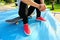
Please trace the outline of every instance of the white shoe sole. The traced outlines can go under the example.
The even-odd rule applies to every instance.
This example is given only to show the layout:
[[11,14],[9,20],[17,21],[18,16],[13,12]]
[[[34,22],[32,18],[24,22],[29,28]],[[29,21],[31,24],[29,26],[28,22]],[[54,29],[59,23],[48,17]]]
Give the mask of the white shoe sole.
[[32,35],[30,34],[32,33],[28,34],[24,31],[25,34],[28,35]]

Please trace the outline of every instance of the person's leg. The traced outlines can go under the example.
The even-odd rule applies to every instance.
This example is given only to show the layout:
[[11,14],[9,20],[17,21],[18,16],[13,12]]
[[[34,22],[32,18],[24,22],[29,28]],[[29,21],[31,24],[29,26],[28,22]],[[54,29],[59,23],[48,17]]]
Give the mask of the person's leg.
[[[36,8],[37,14],[37,15],[36,19],[40,21],[45,21],[45,20],[41,15],[41,11],[38,11],[40,10]],[[41,4],[40,0],[34,0],[36,3]]]
[[[37,18],[40,17],[41,13],[39,10],[39,9],[36,8],[37,13],[36,17],[37,15]],[[41,0],[35,0],[33,1],[39,4],[41,4],[40,1]]]
[[[41,13],[39,10],[40,9],[38,9],[35,7],[31,6],[28,8],[28,12],[27,15],[30,16],[34,10],[36,8],[37,12],[37,17],[40,17]],[[39,4],[40,4],[40,0],[34,0],[34,2],[38,3]]]
[[26,4],[22,2],[21,1],[19,8],[19,16],[23,18],[24,28],[24,33],[25,31],[26,35],[30,35],[31,31],[30,33],[30,28],[29,28],[27,15],[26,15],[28,8],[27,4]]
[[30,6],[28,9],[27,17],[28,16],[30,16],[33,12],[35,8],[36,7]]
[[26,15],[27,11],[27,4],[26,4],[22,2],[21,1],[19,8],[19,16],[23,18],[23,22],[24,24],[28,23],[28,20]]

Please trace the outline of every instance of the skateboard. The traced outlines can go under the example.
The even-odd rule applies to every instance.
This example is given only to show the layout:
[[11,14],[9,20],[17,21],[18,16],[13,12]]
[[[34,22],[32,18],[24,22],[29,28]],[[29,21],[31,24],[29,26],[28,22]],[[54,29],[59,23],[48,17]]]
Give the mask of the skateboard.
[[19,21],[24,19],[21,19],[23,18],[17,17],[15,18],[6,20],[7,23],[14,24],[19,24]]
[[[19,24],[19,21],[24,19],[20,18],[22,17],[17,17],[15,18],[6,20],[7,23],[14,24]],[[27,17],[30,18],[32,18],[32,16]]]

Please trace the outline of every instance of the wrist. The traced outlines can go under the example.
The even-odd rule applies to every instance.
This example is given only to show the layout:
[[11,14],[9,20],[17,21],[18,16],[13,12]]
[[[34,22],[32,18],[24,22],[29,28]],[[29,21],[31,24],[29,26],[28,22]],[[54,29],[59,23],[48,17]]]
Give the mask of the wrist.
[[38,6],[38,9],[42,8],[41,7],[40,3]]

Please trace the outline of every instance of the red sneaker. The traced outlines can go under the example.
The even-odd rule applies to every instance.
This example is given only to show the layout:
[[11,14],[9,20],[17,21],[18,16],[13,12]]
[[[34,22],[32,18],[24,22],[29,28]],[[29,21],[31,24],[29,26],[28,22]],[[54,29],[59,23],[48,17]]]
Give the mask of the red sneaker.
[[28,24],[26,24],[28,23],[24,24],[24,31],[26,35],[30,35],[31,33],[31,31]]
[[38,17],[37,20],[42,21],[47,21],[42,17]]

